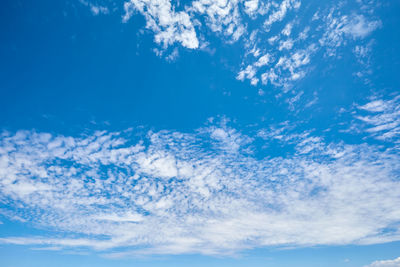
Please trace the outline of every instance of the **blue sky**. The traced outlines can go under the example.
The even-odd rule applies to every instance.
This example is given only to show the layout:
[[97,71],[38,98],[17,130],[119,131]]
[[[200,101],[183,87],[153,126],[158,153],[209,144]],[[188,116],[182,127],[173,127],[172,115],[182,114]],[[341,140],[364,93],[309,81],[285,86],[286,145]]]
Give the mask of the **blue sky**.
[[133,0],[6,1],[0,11],[0,264],[7,267],[38,266],[227,266],[331,266],[387,267],[400,266],[400,82],[398,75],[400,58],[397,47],[400,42],[400,3],[396,1],[361,0],[356,1],[246,0],[195,1]]

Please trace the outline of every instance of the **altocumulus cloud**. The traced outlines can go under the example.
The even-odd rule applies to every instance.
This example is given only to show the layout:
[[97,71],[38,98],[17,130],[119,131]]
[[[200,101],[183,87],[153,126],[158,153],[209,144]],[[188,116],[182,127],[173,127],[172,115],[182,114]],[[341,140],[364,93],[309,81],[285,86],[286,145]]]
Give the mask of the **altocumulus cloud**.
[[[374,15],[374,11],[379,4],[375,1],[341,1],[339,5],[334,1],[327,1],[316,6],[296,0],[269,1],[249,0],[224,0],[220,1],[206,0],[187,1],[184,5],[178,1],[162,0],[132,0],[121,3],[110,2],[116,5],[123,5],[122,21],[128,23],[137,14],[144,16],[146,23],[145,27],[154,35],[154,42],[162,47],[155,50],[158,55],[165,55],[167,60],[172,56],[164,52],[173,46],[173,53],[178,54],[178,47],[207,50],[207,47],[215,47],[215,36],[227,44],[235,43],[242,47],[241,64],[235,67],[238,80],[249,80],[251,85],[265,85],[269,84],[286,92],[291,89],[294,83],[303,78],[315,68],[323,53],[325,59],[332,57],[341,57],[340,49],[347,46],[354,47],[365,44],[365,40],[376,30],[382,26],[381,20]],[[81,1],[81,3],[89,7],[94,15],[109,13],[110,1]]]
[[340,48],[350,45],[363,44],[363,40],[382,25],[381,20],[374,16],[374,10],[379,4],[374,1],[341,1],[339,5],[334,1],[327,1],[316,6],[296,0],[270,1],[246,0],[224,0],[220,1],[206,0],[189,1],[185,4],[168,0],[132,0],[124,2],[123,22],[127,22],[137,13],[143,15],[146,21],[146,26],[154,35],[154,41],[165,50],[177,43],[184,48],[195,49],[204,49],[208,46],[214,46],[213,41],[217,37],[227,44],[235,43],[241,46],[243,52],[241,65],[237,67],[237,79],[250,81],[251,85],[270,84],[287,92],[296,81],[305,77],[314,68],[323,53],[325,59],[329,57],[340,57]]
[[[171,131],[145,132],[141,135],[135,130],[120,132],[98,132],[77,138],[32,131],[2,132],[0,144],[0,199],[3,204],[2,214],[13,219],[35,221],[35,226],[59,232],[50,238],[42,236],[12,236],[0,238],[0,242],[38,247],[77,248],[83,247],[101,251],[111,257],[133,254],[168,254],[197,253],[213,255],[230,254],[246,249],[267,246],[306,246],[336,244],[367,244],[399,240],[400,207],[400,158],[396,149],[366,144],[329,143],[309,132],[291,132],[286,129],[264,130],[252,135],[242,133],[231,127],[220,125],[209,125],[190,133]],[[284,156],[269,157],[267,149],[263,150],[264,156],[257,156],[255,152],[260,144],[267,144],[272,140],[293,146],[293,151]],[[123,248],[123,252],[115,252],[116,248]]]

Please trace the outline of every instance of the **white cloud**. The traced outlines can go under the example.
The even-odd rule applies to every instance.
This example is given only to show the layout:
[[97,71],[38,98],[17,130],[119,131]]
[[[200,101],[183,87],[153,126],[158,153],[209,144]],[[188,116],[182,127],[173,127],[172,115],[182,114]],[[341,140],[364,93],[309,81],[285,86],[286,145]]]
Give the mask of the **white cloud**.
[[398,140],[400,136],[400,96],[396,96],[391,99],[376,99],[372,101],[358,107],[358,112],[355,117],[363,124],[358,129],[362,129],[373,137],[380,140],[387,141]]
[[220,0],[216,1],[212,0],[200,0],[196,1],[192,1],[192,6],[188,9],[198,14],[205,16],[208,27],[214,32],[221,33],[225,36],[231,37],[233,41],[237,41],[246,31],[245,27],[242,23],[242,18],[240,14],[239,7],[239,0]]
[[370,264],[364,267],[400,267],[400,256],[399,258],[392,260],[386,260],[376,261]]
[[125,14],[123,18],[125,22],[129,20],[135,11],[140,12],[145,17],[147,22],[146,27],[154,31],[156,43],[163,44],[164,48],[177,42],[181,43],[184,47],[195,49],[201,46],[197,37],[195,26],[198,26],[200,31],[203,25],[200,22],[201,17],[205,19],[205,24],[214,32],[221,33],[232,41],[236,41],[247,31],[242,22],[239,7],[240,0],[222,0],[218,1],[204,0],[193,1],[190,5],[185,7],[183,11],[175,12],[176,5],[173,5],[170,0],[131,0],[124,3]]
[[311,46],[305,49],[295,51],[288,56],[284,56],[280,57],[273,67],[268,71],[262,75],[262,80],[265,85],[268,81],[273,84],[280,87],[289,88],[293,82],[304,77],[306,73],[305,67],[310,63],[311,56],[315,53],[315,46]]
[[[269,83],[276,87],[281,87],[285,91],[292,86],[294,82],[305,77],[309,69],[305,65],[312,64],[312,56],[318,51],[323,50],[326,56],[335,56],[339,47],[346,45],[349,41],[356,42],[365,38],[372,32],[381,26],[380,20],[365,12],[366,3],[356,3],[364,8],[346,11],[342,10],[343,2],[334,7],[329,5],[314,12],[307,22],[307,18],[300,23],[299,18],[301,1],[297,0],[268,1],[250,0],[197,0],[189,2],[184,5],[170,0],[130,0],[124,4],[125,10],[124,21],[128,21],[134,12],[138,12],[146,18],[146,27],[154,32],[154,41],[162,46],[162,50],[157,49],[157,54],[164,56],[163,50],[176,43],[191,49],[203,49],[211,44],[210,34],[214,34],[228,44],[237,42],[244,47],[242,66],[237,76],[239,80],[248,79],[253,86],[258,85],[260,80],[264,85]],[[308,49],[309,63],[299,66],[295,71],[292,64],[288,69],[279,64],[279,59],[289,62],[291,57]],[[178,54],[175,46],[175,52],[166,57],[167,60],[174,60]],[[279,30],[272,37],[270,31],[274,26]],[[271,55],[270,60],[266,61],[260,55]],[[368,75],[368,70],[354,75]],[[373,10],[373,4],[369,3],[370,11]],[[363,51],[355,49],[355,54]],[[273,58],[278,60],[274,65]]]
[[92,5],[90,8],[92,13],[95,15],[102,14],[107,14],[109,13],[109,9],[107,7],[97,6]]
[[146,28],[151,29],[155,34],[154,38],[156,43],[161,44],[166,47],[176,42],[180,43],[185,47],[192,49],[199,48],[199,42],[193,24],[189,15],[185,11],[175,12],[169,0],[132,0],[124,3],[125,14],[123,18],[125,22],[129,20],[135,11],[140,12],[146,19]]
[[264,26],[266,26],[268,30],[270,26],[275,22],[283,20],[283,19],[288,11],[289,10],[295,8],[293,9],[297,9],[300,7],[301,3],[300,1],[294,0],[283,0],[282,2],[274,12],[272,12],[272,13],[264,23]]
[[[344,14],[342,3],[335,7],[328,7],[318,10],[318,16],[313,16],[308,23],[299,23],[298,13],[300,9],[300,1],[283,1],[278,4],[272,2],[264,24],[267,32],[255,28],[246,44],[246,53],[237,77],[240,80],[248,79],[252,85],[257,85],[259,80],[265,85],[269,84],[282,88],[284,93],[289,91],[288,88],[292,88],[296,81],[306,77],[307,73],[315,69],[314,56],[320,51],[324,52],[325,56],[337,56],[338,48],[346,45],[350,42],[355,43],[365,38],[372,32],[381,26],[380,20],[364,13],[356,13]],[[371,53],[371,42],[367,46],[358,44],[353,50],[360,64],[366,69],[356,75],[366,76],[371,73],[368,53]],[[293,19],[290,15],[290,20],[282,25],[281,21],[285,20],[289,9],[297,16]],[[274,24],[281,29],[272,36],[268,31]],[[259,55],[270,54],[269,60],[262,64],[263,60]],[[369,4],[372,11],[374,4]],[[301,57],[305,61],[298,61]],[[366,77],[364,82],[369,82]]]
[[108,7],[96,4],[93,3],[85,0],[79,0],[80,3],[90,8],[90,10],[92,13],[92,14],[96,16],[100,14],[109,14],[110,12]]
[[271,55],[267,53],[267,54],[264,55],[259,58],[258,60],[254,65],[257,67],[261,67],[267,65],[272,59]]
[[293,23],[288,23],[282,31],[282,34],[288,36],[290,35],[293,27]]
[[268,42],[271,44],[269,45],[273,45],[275,41],[276,41],[280,38],[277,36],[272,36],[274,37],[270,37],[268,40]]
[[287,49],[285,50],[290,50],[292,48],[294,43],[292,39],[286,39],[288,40],[282,41],[281,40],[280,45],[278,49],[280,50]]
[[[285,92],[290,88],[295,81],[304,77],[308,70],[308,65],[310,64],[312,56],[318,51],[318,47],[314,44],[309,45],[302,49],[292,49],[296,40],[294,40],[290,39],[280,41],[278,46],[275,51],[270,49],[268,53],[259,52],[257,54],[249,52],[256,60],[250,60],[251,63],[247,64],[244,68],[240,70],[237,76],[238,80],[248,79],[252,81],[256,79],[261,81],[264,85],[270,83],[275,86],[283,88]],[[271,46],[279,37],[274,35]],[[256,85],[257,83],[252,84]]]
[[[299,246],[379,243],[400,239],[399,229],[395,227],[400,221],[400,214],[397,208],[400,204],[399,157],[396,151],[366,144],[348,145],[341,143],[326,143],[323,138],[309,133],[295,132],[288,126],[254,136],[245,135],[231,127],[214,125],[189,133],[164,131],[147,133],[143,138],[137,138],[137,133],[124,132],[118,133],[97,132],[83,137],[69,137],[21,130],[15,134],[4,132],[0,140],[0,196],[6,207],[1,213],[9,219],[21,218],[60,233],[49,238],[24,236],[0,238],[0,242],[38,247],[86,247],[107,252],[109,257],[120,256],[112,250],[123,247],[132,254],[178,254],[185,253],[224,254],[255,247],[270,246]],[[256,141],[264,143],[277,142],[295,149],[284,157],[270,157],[268,148],[263,151],[264,159],[253,156]],[[376,104],[363,107],[376,110]]]
[[244,2],[245,12],[250,15],[251,15],[255,14],[259,6],[259,0],[249,0]]
[[381,22],[379,21],[367,21],[365,17],[362,15],[355,15],[343,28],[343,32],[350,35],[354,38],[364,38],[381,26]]
[[[256,72],[256,69],[252,66],[250,65],[246,67],[246,69],[240,71],[237,76],[237,79],[242,80],[246,79],[244,78],[251,79],[255,76]],[[261,62],[260,63],[261,65]]]
[[346,44],[348,40],[344,37],[352,37],[352,39],[362,39],[364,38],[381,26],[381,22],[378,20],[374,20],[368,21],[364,15],[356,14],[349,15],[344,15],[340,17],[335,16],[333,10],[325,17],[326,25],[327,29],[322,37],[319,41],[321,45],[327,47],[327,55],[332,56],[336,55],[336,48]]

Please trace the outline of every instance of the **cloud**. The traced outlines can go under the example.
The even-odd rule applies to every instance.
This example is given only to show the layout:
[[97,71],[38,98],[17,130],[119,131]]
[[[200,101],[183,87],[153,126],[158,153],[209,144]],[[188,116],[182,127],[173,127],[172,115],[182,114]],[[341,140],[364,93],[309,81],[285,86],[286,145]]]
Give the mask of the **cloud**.
[[[307,66],[310,62],[311,56],[315,53],[316,49],[314,46],[310,46],[305,49],[300,49],[292,52],[286,56],[282,56],[277,59],[269,54],[266,54],[258,58],[256,62],[246,67],[246,69],[240,71],[237,77],[238,80],[250,79],[254,79],[259,69],[265,66],[270,66],[267,70],[261,74],[260,79],[264,85],[270,83],[278,87],[289,88],[293,82],[304,77],[307,71]],[[279,50],[292,48],[293,43],[292,39],[286,42],[282,42]]]
[[364,267],[399,267],[400,265],[400,256],[399,258],[392,260],[388,260],[376,261],[368,265]]
[[[0,141],[0,199],[5,205],[1,213],[9,219],[21,218],[41,228],[50,229],[56,233],[49,237],[37,236],[1,237],[0,242],[40,247],[88,248],[101,251],[111,257],[133,254],[169,254],[198,253],[210,255],[232,254],[245,249],[269,246],[298,246],[360,244],[376,243],[400,240],[399,228],[400,214],[397,208],[400,204],[399,157],[396,151],[366,144],[355,145],[340,143],[326,143],[323,138],[307,132],[298,132],[288,126],[272,131],[266,130],[254,135],[246,135],[233,128],[222,125],[211,125],[189,133],[166,131],[141,133],[137,130],[118,132],[98,132],[78,138],[31,131],[3,132]],[[286,156],[269,156],[268,144],[275,142],[288,147]],[[124,248],[124,254],[115,253],[115,248]],[[265,157],[256,157],[256,151],[262,151]]]
[[240,14],[239,5],[240,1],[238,0],[217,1],[209,0],[199,0],[197,1],[193,1],[192,6],[188,9],[197,14],[199,14],[206,17],[206,23],[210,29],[214,32],[221,33],[225,36],[230,37],[233,41],[237,41],[245,32],[245,26],[241,23],[242,18]]
[[[195,0],[184,4],[167,0],[132,0],[124,2],[124,10],[123,21],[128,22],[135,12],[140,13],[146,20],[146,28],[154,32],[154,41],[163,47],[155,50],[157,54],[163,55],[162,51],[169,47],[177,44],[190,49],[203,49],[207,46],[213,46],[216,36],[228,44],[236,43],[243,48],[242,63],[237,75],[238,80],[248,79],[253,86],[258,85],[260,81],[265,85],[270,84],[288,92],[294,83],[306,76],[314,66],[314,55],[321,51],[327,56],[337,56],[338,48],[347,45],[350,41],[355,43],[365,38],[382,25],[381,21],[373,17],[374,4],[357,2],[358,8],[353,8],[346,10],[344,3],[334,6],[328,5],[319,7],[315,12],[306,12],[313,15],[307,16],[302,14],[312,6],[302,6],[299,0],[268,1],[248,0],[225,0],[221,1],[205,0]],[[307,52],[307,63],[299,65],[293,64],[297,55]],[[292,65],[286,69],[282,62],[287,62]],[[170,60],[175,58],[172,54],[165,59]],[[266,55],[270,56],[268,61],[263,60]]]
[[123,21],[127,22],[131,17],[135,11],[139,12],[146,18],[146,28],[151,29],[155,34],[154,39],[156,43],[161,44],[166,47],[176,42],[180,43],[187,48],[194,49],[199,47],[199,42],[193,24],[189,15],[185,11],[175,12],[169,0],[132,0],[128,2],[125,2],[124,6],[125,14],[123,18]]
[[103,14],[107,14],[109,13],[109,9],[107,7],[97,6],[93,6],[92,4],[91,8],[90,8],[93,15]]
[[[238,72],[237,79],[242,80],[248,79],[252,85],[258,85],[254,80],[259,80],[265,85],[269,84],[282,89],[285,93],[299,80],[307,76],[310,71],[316,68],[317,60],[313,57],[321,52],[327,57],[338,56],[338,49],[351,43],[356,43],[367,37],[375,30],[381,26],[381,22],[370,14],[361,13],[360,10],[344,11],[343,3],[335,7],[328,6],[322,7],[314,13],[320,15],[309,17],[300,15],[302,10],[300,1],[283,1],[279,4],[270,4],[269,11],[265,15],[266,19],[264,25],[266,29],[260,30],[259,24],[252,29],[248,25],[248,30],[251,34],[245,43],[246,51],[241,68]],[[360,60],[359,53],[366,53],[366,48],[362,49],[360,45],[356,45],[354,50],[360,64],[366,65],[366,59]],[[269,60],[263,64],[258,63],[264,54],[269,54]],[[303,55],[307,60],[302,64],[298,64],[296,59]],[[369,74],[368,70],[363,72],[363,76]],[[252,75],[245,75],[250,69]],[[369,9],[373,10],[372,2]]]
[[259,2],[258,0],[247,0],[249,1],[245,1],[244,4],[245,12],[250,15],[254,15],[256,13],[260,3]]
[[90,8],[90,10],[94,16],[96,16],[100,14],[105,14],[105,15],[110,13],[109,8],[106,6],[101,5],[92,3],[92,2],[87,1],[83,0],[79,0],[79,1],[81,4]]
[[396,96],[391,99],[376,99],[369,102],[363,105],[357,107],[358,111],[355,117],[358,121],[358,124],[362,123],[359,128],[366,132],[371,136],[379,140],[388,141],[394,141],[395,143],[399,143],[400,131],[400,96]]
[[[367,68],[371,63],[365,58],[360,57],[366,48],[359,42],[366,38],[374,31],[382,26],[381,20],[373,16],[375,6],[374,2],[365,3],[357,0],[357,8],[346,6],[345,1],[333,6],[329,4],[323,5],[314,10],[308,5],[302,6],[300,0],[265,1],[253,0],[224,0],[220,1],[206,0],[196,0],[183,3],[169,0],[130,0],[124,2],[122,20],[127,23],[135,13],[141,14],[146,20],[146,28],[153,32],[155,43],[161,46],[153,49],[157,55],[164,57],[168,61],[174,61],[179,54],[178,47],[206,50],[205,47],[214,47],[208,49],[215,50],[215,36],[227,44],[237,43],[243,50],[241,57],[242,62],[236,76],[239,81],[249,80],[251,85],[256,86],[261,82],[264,87],[269,84],[274,87],[281,88],[284,93],[289,92],[296,82],[306,77],[308,73],[315,69],[318,61],[313,57],[322,50],[326,57],[337,57],[339,48],[354,42],[354,52],[360,64]],[[109,13],[109,8],[100,1],[93,1],[80,0],[81,3],[89,7],[94,15]],[[372,71],[368,69],[356,72],[356,76],[361,77],[368,83],[368,76]],[[295,65],[296,57],[306,52],[307,64]],[[164,53],[170,47],[172,52]],[[290,64],[287,68],[282,62]]]
[[346,37],[350,37],[355,40],[358,39],[362,39],[366,37],[382,25],[380,20],[367,20],[364,15],[360,14],[344,15],[339,17],[335,15],[333,10],[325,18],[327,30],[319,41],[321,45],[327,47],[327,55],[332,56],[336,55],[336,48],[346,44],[348,40]]
[[292,0],[283,0],[281,4],[278,6],[277,10],[276,10],[269,15],[268,19],[264,22],[264,26],[268,29],[274,23],[282,20],[285,16],[288,10],[293,9],[291,8],[297,9],[300,7],[301,3],[300,1]]
[[343,32],[350,35],[354,38],[364,38],[381,26],[381,22],[379,21],[367,21],[365,17],[362,15],[355,15],[343,28]]

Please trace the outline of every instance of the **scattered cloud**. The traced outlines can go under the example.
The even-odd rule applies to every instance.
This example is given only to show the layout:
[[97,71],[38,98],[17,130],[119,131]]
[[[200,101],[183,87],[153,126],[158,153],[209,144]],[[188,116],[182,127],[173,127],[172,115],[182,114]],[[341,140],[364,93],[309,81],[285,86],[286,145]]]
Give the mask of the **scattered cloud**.
[[[315,56],[320,52],[324,53],[326,57],[333,56],[337,56],[337,51],[339,47],[347,45],[350,42],[356,42],[365,38],[375,30],[381,26],[380,20],[371,18],[364,14],[354,13],[343,15],[343,10],[339,7],[335,8],[329,7],[325,10],[319,10],[309,19],[303,18],[303,23],[298,23],[299,18],[289,21],[283,25],[277,22],[282,20],[287,14],[290,11],[295,14],[301,11],[301,7],[300,2],[294,1],[282,1],[281,5],[276,5],[277,11],[272,13],[266,23],[268,29],[275,23],[281,28],[278,32],[271,36],[271,32],[264,33],[253,31],[256,35],[251,35],[246,44],[247,51],[237,78],[240,80],[249,79],[251,84],[258,85],[253,81],[256,79],[262,81],[263,85],[271,84],[276,87],[281,88],[286,92],[297,81],[305,77],[314,68]],[[369,63],[366,53],[367,49],[371,50],[371,45],[365,46],[358,45],[354,47],[354,52],[359,62],[364,66]],[[263,64],[258,63],[261,61],[264,54],[268,54],[268,60]],[[251,75],[242,75],[251,70]],[[365,76],[369,73],[367,69],[363,74]],[[265,40],[269,40],[267,46]]]
[[[399,156],[395,151],[367,144],[355,145],[339,143],[326,143],[323,138],[307,132],[295,132],[287,125],[273,131],[261,131],[253,136],[244,134],[233,128],[222,125],[212,125],[189,133],[163,131],[140,134],[133,130],[122,132],[98,132],[80,137],[71,137],[31,131],[3,132],[0,141],[0,200],[6,204],[1,213],[9,219],[21,218],[32,221],[39,227],[53,230],[59,233],[50,238],[38,236],[1,237],[0,242],[40,247],[88,248],[101,251],[111,257],[132,254],[169,254],[198,253],[210,255],[230,254],[245,249],[267,246],[299,246],[357,244],[366,244],[400,240],[399,230],[400,214],[397,208],[400,204]],[[285,156],[269,156],[268,145],[263,148],[264,158],[255,157],[255,142],[269,143],[276,142],[289,147]],[[361,108],[380,111],[380,105],[370,104]],[[124,255],[114,252],[114,248],[125,248]]]
[[[222,1],[202,0],[190,1],[184,4],[169,0],[130,0],[124,2],[122,20],[127,23],[136,13],[142,15],[146,22],[146,28],[154,34],[154,41],[160,46],[154,49],[157,55],[164,56],[168,61],[172,61],[178,56],[178,46],[190,49],[198,49],[210,51],[214,49],[211,40],[217,36],[228,44],[236,43],[243,47],[242,63],[236,76],[240,81],[249,80],[251,85],[256,86],[261,82],[264,87],[269,84],[287,91],[297,81],[307,76],[310,71],[315,68],[315,55],[322,50],[326,56],[337,56],[338,48],[346,45],[350,42],[355,43],[354,54],[358,57],[362,51],[364,45],[356,43],[368,37],[372,32],[382,26],[381,20],[372,16],[375,3],[358,1],[359,8],[343,9],[344,1],[334,6],[328,4],[321,6],[314,12],[309,12],[312,6],[302,5],[300,0],[265,1],[253,0],[226,0]],[[94,15],[110,13],[109,8],[101,2],[79,0],[83,4],[88,6]],[[365,78],[368,74],[368,70],[354,74]],[[296,60],[300,57],[305,57],[305,61],[301,64]],[[170,46],[172,53],[164,53]],[[304,15],[305,10],[313,16]]]

